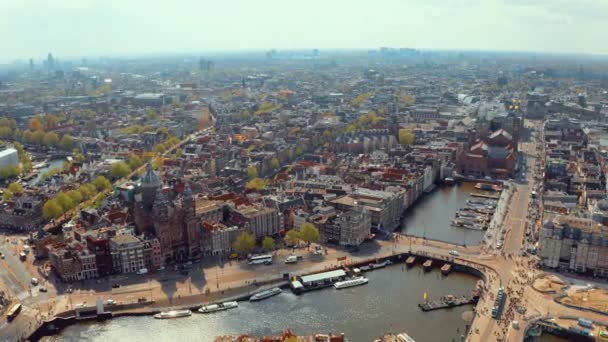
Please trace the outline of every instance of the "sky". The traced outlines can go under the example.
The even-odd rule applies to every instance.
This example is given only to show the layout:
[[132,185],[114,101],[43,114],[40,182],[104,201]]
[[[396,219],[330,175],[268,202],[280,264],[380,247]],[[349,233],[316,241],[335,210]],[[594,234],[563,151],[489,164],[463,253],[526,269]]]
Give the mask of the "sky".
[[302,0],[298,1],[280,0],[4,0],[0,0],[0,34],[3,42],[0,52],[0,62],[33,58],[40,61],[50,52],[60,58],[176,53],[199,53],[223,51],[281,49],[305,49],[376,48],[380,46],[459,50],[495,50],[608,54],[607,34],[608,30],[608,0]]

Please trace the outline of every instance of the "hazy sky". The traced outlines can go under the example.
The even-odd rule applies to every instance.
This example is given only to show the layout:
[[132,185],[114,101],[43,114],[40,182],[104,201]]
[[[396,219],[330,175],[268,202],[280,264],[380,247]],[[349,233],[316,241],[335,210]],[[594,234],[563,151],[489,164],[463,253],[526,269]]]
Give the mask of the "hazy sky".
[[487,49],[608,54],[608,0],[303,0],[297,1],[279,0],[5,0],[0,0],[0,34],[2,38],[0,61],[10,61],[17,58],[44,58],[49,51],[61,58],[84,56],[118,55],[122,54],[200,52],[226,50],[285,48],[372,48],[383,46],[449,49]]

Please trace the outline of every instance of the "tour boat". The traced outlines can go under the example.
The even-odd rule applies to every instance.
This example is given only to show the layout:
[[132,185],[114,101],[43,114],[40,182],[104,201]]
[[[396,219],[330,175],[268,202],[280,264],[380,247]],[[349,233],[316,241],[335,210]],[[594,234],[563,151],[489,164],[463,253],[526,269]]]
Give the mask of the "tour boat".
[[274,288],[262,291],[255,294],[250,297],[250,301],[258,301],[277,295],[281,293],[283,291],[279,288]]
[[338,282],[337,281],[334,285],[335,288],[338,289],[346,288],[356,286],[367,284],[369,281],[369,279],[364,277],[361,277],[357,278]]
[[172,311],[167,311],[158,313],[154,315],[154,318],[159,319],[168,319],[184,317],[191,316],[192,312],[189,310],[170,310]]
[[415,340],[408,335],[408,334],[404,332],[397,334],[397,340],[400,342],[415,342]]
[[214,312],[226,310],[238,307],[238,302],[234,301],[229,301],[231,302],[227,302],[216,304],[203,305],[198,311],[200,313],[212,313]]

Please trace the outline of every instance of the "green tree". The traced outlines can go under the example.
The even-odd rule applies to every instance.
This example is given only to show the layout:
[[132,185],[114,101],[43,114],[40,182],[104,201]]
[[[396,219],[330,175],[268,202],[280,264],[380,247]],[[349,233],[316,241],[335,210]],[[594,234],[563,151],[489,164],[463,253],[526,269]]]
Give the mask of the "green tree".
[[0,178],[2,179],[6,179],[17,176],[22,173],[20,172],[22,171],[20,166],[15,164],[16,165],[11,165],[4,168],[0,170]]
[[261,190],[265,189],[268,185],[270,181],[260,178],[254,178],[247,183],[246,186],[247,189],[257,190]]
[[399,142],[403,145],[412,145],[415,140],[415,136],[410,130],[406,129],[400,129],[399,132]]
[[273,157],[271,160],[271,167],[276,170],[277,169],[280,167],[280,163],[278,159],[279,158]]
[[53,147],[57,146],[59,142],[59,138],[57,134],[53,132],[49,132],[49,133],[44,134],[42,141],[45,146],[49,147]]
[[132,170],[136,169],[142,165],[143,165],[143,162],[140,157],[134,154],[132,154],[131,156],[130,154],[128,165]]
[[9,184],[8,189],[10,191],[13,193],[22,193],[24,192],[24,188],[23,187],[20,183],[13,182]]
[[23,134],[21,130],[17,128],[16,127],[13,131],[13,139],[16,141],[21,141],[22,139]]
[[300,230],[300,234],[303,241],[305,241],[309,246],[311,242],[312,243],[319,241],[320,237],[320,234],[318,229],[314,224],[307,222],[302,225],[302,226]]
[[74,144],[74,140],[72,136],[65,134],[61,139],[59,143],[59,147],[63,150],[68,151],[73,149]]
[[253,179],[258,178],[258,172],[256,167],[252,165],[247,168],[247,173],[250,179]]
[[44,131],[40,130],[39,130],[32,132],[32,140],[31,142],[35,144],[42,144],[44,139],[45,135]]
[[13,197],[13,193],[9,190],[5,190],[3,194],[3,197],[2,197],[4,201],[10,201]]
[[237,253],[244,255],[248,254],[254,249],[256,241],[254,235],[248,232],[242,232],[237,238],[233,244],[233,247]]
[[29,143],[27,144],[33,143],[33,132],[29,130],[26,130],[23,134],[22,141],[25,143]]
[[93,206],[96,208],[100,207],[102,205],[106,198],[106,195],[102,193],[103,194],[99,194],[95,200]]
[[110,188],[112,185],[111,183],[108,179],[103,176],[97,176],[94,181],[93,183],[97,189],[99,191],[103,191]]
[[57,195],[55,199],[59,205],[60,205],[64,212],[66,212],[73,208],[75,204],[65,193],[61,193]]
[[150,110],[149,108],[146,114],[147,118],[151,120],[154,120],[158,118],[158,114],[156,110],[152,108]]
[[301,239],[302,241],[300,231],[293,229],[287,232],[285,236],[285,241],[290,245],[294,245],[294,246],[300,243]]
[[93,184],[89,183],[83,185],[78,188],[78,192],[80,192],[84,200],[88,200],[94,196],[98,193],[96,186]]
[[111,168],[110,175],[115,178],[122,178],[126,176],[132,172],[131,168],[125,162],[121,161],[114,163]]
[[64,212],[62,208],[57,202],[57,201],[53,199],[54,200],[49,200],[44,204],[43,209],[43,215],[45,219],[50,220],[61,216]]
[[274,250],[275,246],[275,241],[272,237],[268,236],[267,236],[263,239],[262,244],[263,248],[267,251],[271,251]]
[[83,194],[80,191],[76,190],[70,190],[72,191],[68,191],[66,194],[74,204],[78,204],[82,202],[84,198]]

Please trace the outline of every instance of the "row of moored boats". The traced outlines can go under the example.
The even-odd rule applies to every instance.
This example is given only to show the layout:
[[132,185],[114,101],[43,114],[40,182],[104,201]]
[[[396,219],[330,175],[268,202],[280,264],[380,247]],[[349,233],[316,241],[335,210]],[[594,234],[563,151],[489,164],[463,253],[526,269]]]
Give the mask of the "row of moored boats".
[[[226,310],[238,307],[238,302],[234,301],[225,302],[216,304],[208,304],[202,306],[196,311],[200,313],[212,313]],[[159,319],[170,319],[174,318],[187,317],[192,315],[192,310],[171,310],[161,312],[154,315],[154,318]],[[334,283],[334,287],[337,289],[342,289],[367,284],[370,279],[363,277],[354,278]],[[264,290],[254,294],[250,297],[249,301],[259,301],[278,295],[283,291],[280,288],[276,287],[270,289]]]

